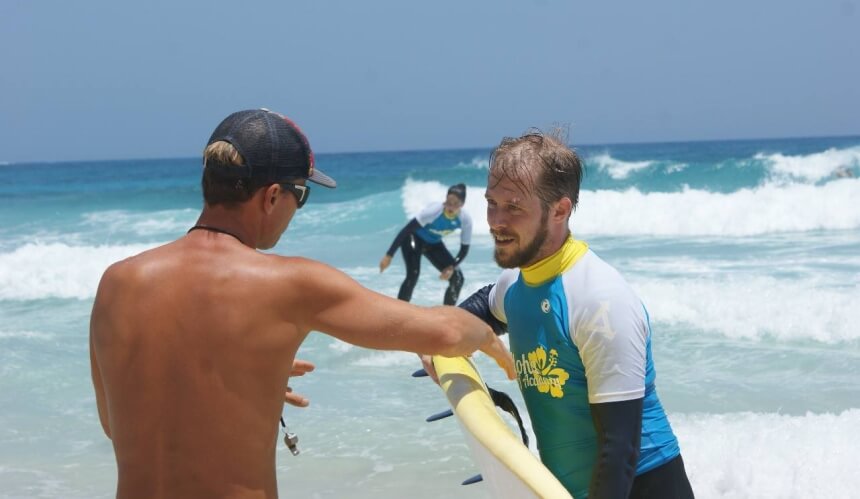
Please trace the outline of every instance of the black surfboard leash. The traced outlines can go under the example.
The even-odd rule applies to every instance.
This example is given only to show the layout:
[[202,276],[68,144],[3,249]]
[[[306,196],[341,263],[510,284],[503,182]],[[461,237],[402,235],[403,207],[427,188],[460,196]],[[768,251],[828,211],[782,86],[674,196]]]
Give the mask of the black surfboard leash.
[[487,385],[487,388],[495,405],[513,416],[517,423],[520,431],[523,443],[527,448],[529,444],[528,435],[517,407],[509,395],[504,392],[496,390]]

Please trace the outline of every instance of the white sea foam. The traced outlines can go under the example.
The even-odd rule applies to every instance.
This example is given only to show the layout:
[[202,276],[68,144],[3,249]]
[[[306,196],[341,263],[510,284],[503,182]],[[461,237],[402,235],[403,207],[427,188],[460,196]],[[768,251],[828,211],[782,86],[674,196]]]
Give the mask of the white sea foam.
[[396,351],[372,351],[368,350],[366,354],[354,362],[355,366],[370,367],[413,367],[418,365],[417,355],[413,353]]
[[69,298],[86,299],[94,296],[101,275],[110,264],[150,248],[150,245],[88,246],[71,246],[61,243],[42,244],[32,243],[20,247],[9,253],[0,253],[0,299],[18,299]]
[[22,330],[22,331],[15,330],[11,331],[4,331],[0,330],[0,339],[22,339],[43,341],[55,339],[57,337],[53,334],[43,332]]
[[715,193],[689,188],[680,192],[664,193],[644,193],[634,189],[623,191],[582,191],[579,209],[572,218],[572,226],[578,233],[608,235],[728,235],[743,236],[782,232],[795,232],[828,229],[837,230],[860,228],[860,210],[855,201],[860,197],[860,179],[844,179],[819,186],[800,184],[781,186],[769,184],[753,189],[743,189],[730,193]]
[[828,343],[860,340],[860,309],[857,305],[860,294],[860,282],[840,287],[826,286],[813,279],[779,279],[772,277],[739,274],[725,277],[693,279],[639,278],[628,274],[628,279],[647,306],[654,322],[683,325],[706,331],[714,331],[732,338],[762,339],[770,337],[785,341],[807,339]]
[[858,450],[853,435],[860,435],[860,409],[850,409],[838,414],[807,414],[803,416],[789,416],[777,414],[738,413],[718,415],[708,414],[686,415],[670,414],[671,423],[679,439],[685,464],[697,498],[744,498],[855,497],[860,487],[860,475],[857,471]]
[[614,158],[608,153],[605,152],[600,154],[586,158],[586,163],[590,165],[595,163],[599,169],[604,171],[614,179],[619,180],[627,178],[633,172],[647,168],[652,165],[655,161],[625,161]]
[[667,174],[676,173],[684,170],[689,166],[685,163],[673,163],[665,166],[665,171]]
[[[731,236],[746,236],[772,233],[823,230],[840,230],[860,228],[860,179],[840,179],[823,185],[797,184],[782,185],[770,184],[751,189],[743,189],[730,193],[717,193],[687,188],[682,191],[645,193],[633,188],[623,191],[581,191],[579,206],[570,221],[575,233],[584,237],[591,235]],[[438,182],[410,181],[405,182],[401,192],[404,211],[412,218],[429,202],[443,202],[447,187]],[[472,215],[475,235],[488,237],[489,229],[486,218],[485,186],[469,186],[465,209]]]
[[[860,488],[860,474],[855,473],[859,455],[852,435],[860,434],[860,408],[847,409],[837,413],[809,412],[800,415],[754,412],[702,413],[677,413],[668,408],[670,423],[678,439],[687,472],[696,497],[706,499],[738,498],[743,499],[813,497],[854,497]],[[477,360],[484,378],[498,389],[506,389],[501,374],[485,356],[479,356]],[[526,429],[533,435],[533,426],[527,412],[522,410],[523,402],[519,392],[509,391],[510,395],[520,407]]]
[[[860,489],[860,476],[855,472],[858,455],[854,441],[846,437],[860,433],[860,409],[850,409],[837,414],[816,414],[810,412],[802,416],[791,416],[772,413],[685,414],[669,413],[672,429],[678,438],[687,473],[696,497],[704,499],[734,498],[741,499],[812,497],[854,497],[855,491]],[[523,420],[529,433],[533,434],[531,422],[526,412]]]
[[[720,266],[694,259],[687,259],[675,266],[671,261],[665,262],[666,268],[681,273],[682,277],[652,277],[654,269],[661,269],[658,262],[648,263],[646,272],[636,266],[625,273],[625,277],[646,305],[656,329],[665,324],[699,331],[708,331],[729,337],[756,340],[776,339],[782,341],[810,340],[830,344],[860,340],[860,275],[831,281],[816,277],[779,278],[749,271],[721,272]],[[359,279],[364,285],[388,294],[396,294],[401,278],[374,273],[361,276],[363,267],[343,269],[349,274]],[[473,263],[469,265],[467,285],[461,294],[461,300],[483,285],[494,281],[500,270],[493,264],[478,265]],[[413,302],[420,304],[439,303],[444,292],[445,283],[432,278],[422,280],[413,293]]]
[[[407,179],[401,191],[401,197],[404,209],[408,218],[416,217],[422,209],[428,204],[432,202],[437,202],[441,204],[445,200],[448,187],[436,181],[416,181],[412,179]],[[472,186],[467,186],[467,190],[466,203],[463,207],[475,218],[475,210],[483,204],[485,210],[486,204],[483,200],[483,196],[484,188]],[[476,201],[475,197],[481,197],[481,202]],[[480,196],[476,196],[477,192],[481,192]]]
[[766,163],[774,177],[778,179],[799,179],[816,182],[833,176],[838,169],[843,168],[855,170],[860,168],[860,147],[851,147],[843,149],[832,148],[822,152],[805,155],[791,156],[780,153],[770,154],[759,153],[753,158]]
[[332,338],[332,341],[328,343],[328,348],[334,352],[341,354],[349,352],[355,349],[355,346],[349,343],[340,340],[336,338]]
[[353,224],[372,219],[375,212],[384,201],[386,194],[375,194],[365,197],[348,201],[333,203],[310,204],[306,207],[296,212],[295,219],[291,224],[309,227],[329,227],[336,224],[348,223]]
[[463,167],[472,169],[485,170],[489,168],[489,157],[475,157],[468,163],[462,162],[458,163],[457,167]]
[[[377,398],[372,386],[361,392],[363,403],[335,410],[325,404],[312,405],[307,411],[288,413],[291,429],[300,432],[304,454],[300,470],[282,445],[278,447],[279,478],[283,493],[301,492],[311,498],[322,490],[332,497],[401,497],[415,495],[415,482],[431,473],[437,480],[421,485],[426,493],[451,497],[484,497],[487,490],[480,488],[467,492],[457,483],[476,471],[452,419],[426,424],[409,408],[430,398],[441,410],[445,400],[437,390],[418,388],[405,397],[411,404],[406,410],[392,404],[390,391]],[[853,436],[860,432],[860,409],[851,409],[836,413],[809,413],[797,416],[768,413],[737,412],[722,414],[668,414],[673,428],[678,437],[687,472],[696,497],[703,499],[816,498],[851,498],[860,490],[860,474],[856,473],[858,453]],[[68,457],[47,454],[35,464],[0,465],[0,479],[4,484],[3,497],[90,497],[111,495],[117,485],[112,452],[96,428],[86,428],[83,433],[91,432],[106,449],[76,451],[72,458],[85,464],[76,468],[67,466]],[[350,416],[369,407],[373,417],[355,418]],[[319,425],[310,425],[312,415],[321,413],[329,419],[318,419]],[[520,406],[529,434],[534,436],[525,411]],[[342,480],[330,481],[333,466]],[[373,479],[375,473],[384,473],[383,478]],[[427,449],[438,451],[428,455]]]
[[197,209],[186,208],[188,209],[137,212],[122,210],[111,210],[87,213],[83,214],[85,224],[111,233],[129,231],[139,236],[147,236],[182,233],[192,224],[199,213]]

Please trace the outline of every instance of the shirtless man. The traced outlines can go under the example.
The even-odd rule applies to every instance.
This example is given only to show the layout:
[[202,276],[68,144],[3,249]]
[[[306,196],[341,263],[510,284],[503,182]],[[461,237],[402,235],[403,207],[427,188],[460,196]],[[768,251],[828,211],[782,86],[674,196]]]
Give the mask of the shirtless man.
[[277,497],[275,454],[279,418],[285,401],[302,406],[308,401],[286,389],[289,377],[314,369],[312,364],[294,359],[297,349],[311,330],[322,331],[347,342],[368,348],[402,350],[423,354],[464,355],[479,349],[493,357],[513,379],[513,359],[488,326],[467,312],[448,306],[423,308],[370,291],[336,269],[305,258],[279,256],[255,251],[273,247],[309,194],[307,180],[332,188],[336,183],[314,167],[313,155],[304,134],[289,119],[265,109],[230,114],[215,130],[204,153],[203,190],[205,205],[196,225],[183,238],[111,265],[101,279],[91,316],[90,341],[92,373],[100,421],[115,450],[118,470],[117,498]]

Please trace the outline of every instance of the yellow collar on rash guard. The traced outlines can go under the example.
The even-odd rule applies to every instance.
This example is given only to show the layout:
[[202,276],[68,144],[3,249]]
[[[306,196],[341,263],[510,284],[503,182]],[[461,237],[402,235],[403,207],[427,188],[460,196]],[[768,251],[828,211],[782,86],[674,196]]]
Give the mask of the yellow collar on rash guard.
[[563,273],[572,267],[588,250],[588,245],[583,241],[575,240],[571,234],[558,251],[546,258],[528,267],[521,268],[522,276],[526,283],[533,286],[538,285]]

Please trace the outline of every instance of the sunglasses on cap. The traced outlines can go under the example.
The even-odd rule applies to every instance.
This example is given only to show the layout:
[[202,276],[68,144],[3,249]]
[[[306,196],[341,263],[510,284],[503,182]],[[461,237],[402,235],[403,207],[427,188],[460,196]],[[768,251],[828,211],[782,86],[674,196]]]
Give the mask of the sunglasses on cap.
[[310,191],[310,187],[305,185],[301,185],[289,183],[280,183],[281,188],[292,193],[296,197],[297,201],[297,209],[300,209],[306,202],[309,196]]

